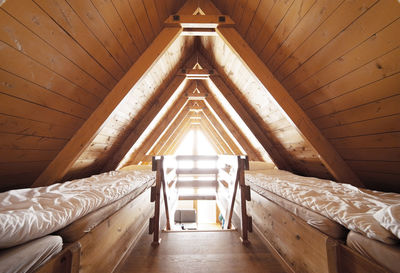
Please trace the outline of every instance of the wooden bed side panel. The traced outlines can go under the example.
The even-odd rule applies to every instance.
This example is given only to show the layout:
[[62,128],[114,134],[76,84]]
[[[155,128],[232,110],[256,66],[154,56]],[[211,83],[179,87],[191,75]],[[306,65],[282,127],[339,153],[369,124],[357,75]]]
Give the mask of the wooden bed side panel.
[[154,211],[154,206],[150,201],[150,189],[148,189],[140,195],[114,214],[104,221],[89,233],[79,240],[81,247],[80,273],[101,272],[113,272],[118,265],[127,253],[144,231],[148,220],[152,215]]
[[336,254],[337,250],[336,241],[308,225],[301,219],[267,199],[253,191],[251,193],[252,199],[248,204],[248,214],[252,217],[255,230],[258,230],[267,242],[267,245],[272,246],[278,257],[280,256],[289,272],[303,273],[328,273],[337,272],[337,259]]
[[338,261],[340,272],[357,273],[389,273],[391,272],[377,264],[372,262],[367,258],[361,255],[347,246],[339,243],[338,250]]
[[62,251],[53,257],[43,265],[33,272],[35,273],[79,273],[80,252],[80,248],[81,248],[80,244],[76,242],[71,244],[65,245]]

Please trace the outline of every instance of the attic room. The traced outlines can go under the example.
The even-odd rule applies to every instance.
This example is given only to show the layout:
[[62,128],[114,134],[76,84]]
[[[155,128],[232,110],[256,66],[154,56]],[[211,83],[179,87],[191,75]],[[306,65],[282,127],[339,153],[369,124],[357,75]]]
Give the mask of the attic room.
[[400,272],[400,2],[395,0],[16,0],[0,0],[0,272],[74,273],[81,272],[236,272],[347,273]]

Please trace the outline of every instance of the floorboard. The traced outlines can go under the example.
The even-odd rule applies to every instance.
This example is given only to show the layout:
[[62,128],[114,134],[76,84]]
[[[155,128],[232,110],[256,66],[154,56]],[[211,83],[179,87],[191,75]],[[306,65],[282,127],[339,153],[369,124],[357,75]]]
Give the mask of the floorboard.
[[225,272],[229,273],[240,272],[251,272],[278,273],[285,272],[279,263],[262,243],[255,234],[250,234],[249,238],[251,242],[249,246],[244,246],[239,239],[239,234],[235,231],[222,231],[190,232],[187,231],[183,232],[170,232],[161,234],[162,241],[158,247],[151,247],[152,235],[144,234],[122,265],[117,269],[116,273],[145,272],[163,272],[167,273],[188,272]]

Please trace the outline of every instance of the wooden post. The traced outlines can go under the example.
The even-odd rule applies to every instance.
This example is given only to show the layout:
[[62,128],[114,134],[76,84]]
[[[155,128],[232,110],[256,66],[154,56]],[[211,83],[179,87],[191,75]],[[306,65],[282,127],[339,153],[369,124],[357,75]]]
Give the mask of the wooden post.
[[251,201],[250,192],[250,187],[245,185],[245,178],[244,173],[245,169],[248,169],[248,161],[247,157],[243,158],[240,156],[238,156],[238,177],[240,189],[241,197],[241,228],[242,234],[241,239],[244,244],[248,243],[248,232],[251,226],[251,219],[247,214],[246,201]]
[[152,221],[150,218],[150,225],[152,225],[152,229],[150,226],[150,233],[152,230],[153,236],[153,240],[152,245],[155,246],[159,245],[160,241],[161,241],[160,236],[160,194],[163,177],[163,170],[162,165],[163,161],[163,157],[157,158],[158,157],[153,157],[152,163],[152,170],[157,172],[156,173],[156,184],[154,188],[152,188],[152,199],[155,203],[154,209],[155,207],[154,214]]
[[[168,188],[166,184],[167,184],[165,180],[166,179],[164,167],[162,165],[162,175],[161,182],[163,190],[163,196],[165,208],[166,220],[166,228],[167,230],[171,230],[170,219],[169,207],[168,202]],[[163,156],[162,157],[162,163],[165,160]]]

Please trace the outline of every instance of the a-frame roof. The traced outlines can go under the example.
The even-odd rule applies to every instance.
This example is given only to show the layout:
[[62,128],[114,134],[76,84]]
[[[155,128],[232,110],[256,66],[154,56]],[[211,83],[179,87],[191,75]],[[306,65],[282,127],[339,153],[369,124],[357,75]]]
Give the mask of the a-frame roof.
[[[35,15],[53,31],[65,31],[86,51],[80,55],[98,56],[103,70],[112,73],[94,72],[89,66],[96,67],[91,62],[83,63],[72,49],[76,44],[68,40],[69,50],[61,53],[67,60],[53,54],[56,65],[46,65],[73,84],[78,84],[85,92],[100,97],[96,103],[89,101],[87,95],[75,100],[94,110],[79,109],[74,103],[72,112],[80,110],[82,117],[80,122],[63,117],[71,131],[54,124],[57,135],[64,131],[71,136],[56,142],[45,137],[58,150],[37,168],[34,187],[114,169],[125,164],[147,162],[153,153],[171,153],[176,147],[176,143],[190,126],[190,113],[194,112],[201,121],[198,125],[222,153],[246,152],[254,160],[272,160],[278,167],[303,175],[331,178],[356,185],[399,191],[395,182],[398,147],[395,142],[399,118],[397,112],[389,110],[377,130],[386,131],[381,146],[373,144],[373,132],[366,136],[365,121],[348,116],[366,114],[375,119],[368,110],[358,109],[345,114],[348,108],[341,109],[337,103],[350,92],[340,92],[340,62],[344,62],[343,69],[351,69],[351,52],[357,61],[364,56],[367,48],[374,50],[373,44],[359,42],[365,49],[354,50],[350,46],[342,46],[351,33],[370,16],[382,10],[393,9],[387,17],[381,20],[382,30],[370,25],[373,34],[379,33],[378,40],[387,41],[395,29],[399,6],[387,4],[365,6],[361,17],[350,24],[350,30],[325,42],[326,46],[316,48],[324,42],[319,38],[319,29],[329,22],[322,21],[319,27],[309,17],[319,9],[329,9],[330,15],[321,12],[320,17],[335,18],[334,4],[324,4],[319,1],[298,5],[298,1],[290,1],[291,5],[269,1],[235,1],[235,5],[227,5],[226,1],[186,1],[183,5],[177,1],[166,1],[159,7],[152,1],[95,1],[91,4],[71,0],[66,7],[61,1],[56,5],[47,1],[38,1],[23,14],[17,11],[15,4],[8,2],[2,5],[3,20],[22,41],[22,46],[5,41],[7,51],[10,46],[43,63],[45,52],[34,53],[27,44],[29,39],[36,41],[38,37],[54,47],[57,43],[36,26],[31,26],[26,19]],[[377,147],[377,158],[389,159],[388,167],[378,166],[372,179],[365,179],[362,155]],[[392,86],[399,82],[389,70],[383,77],[390,77],[375,88],[385,88],[382,105],[395,105],[398,93]],[[91,73],[90,81],[73,74],[67,75],[59,67],[86,66]],[[90,21],[97,20],[83,15],[96,10],[110,30],[104,33]],[[372,144],[365,147],[356,143],[358,135],[354,133],[344,139],[339,127],[349,128],[353,122],[360,139]],[[392,39],[391,46],[378,44],[375,48],[387,52],[395,59],[399,55],[395,46],[400,44]],[[368,98],[348,97],[359,101],[359,108],[378,96],[372,96],[374,86],[366,85]],[[114,61],[109,61],[104,53],[93,50],[89,43],[102,43]],[[307,39],[300,43],[302,33],[316,41],[307,48],[302,45],[311,42]],[[42,123],[53,124],[45,112],[40,109]],[[381,71],[387,62],[383,55],[375,67]],[[61,10],[71,17],[66,24],[59,16]],[[110,2],[113,6],[119,19],[106,10]],[[12,79],[12,62],[3,76]],[[26,79],[28,74],[13,71],[13,75]],[[391,177],[388,181],[379,182],[379,169],[383,177]],[[117,42],[126,56],[116,53]],[[31,78],[31,83],[43,85],[38,79]],[[20,116],[5,108],[6,115]],[[128,17],[128,5],[136,20]],[[34,118],[29,126],[37,126],[42,129]],[[334,56],[346,59],[332,63]],[[378,160],[368,154],[369,160],[376,164]],[[283,51],[284,47],[293,50],[292,55]],[[316,50],[306,59],[301,59],[310,54],[312,45]],[[37,36],[21,39],[32,32]],[[354,150],[358,157],[350,153],[346,147]],[[350,51],[333,48],[340,45]],[[305,27],[313,25],[314,33]],[[116,27],[122,22],[124,31]],[[339,23],[329,23],[340,29]],[[144,10],[147,16],[140,15],[140,10]],[[337,80],[329,82],[332,74]],[[63,34],[55,32],[67,42]],[[226,15],[222,18],[219,7]],[[127,71],[122,78],[121,69]],[[10,30],[3,35],[10,37]],[[201,94],[196,99],[197,89]],[[47,21],[49,16],[54,22]],[[340,95],[329,95],[334,92]]]

